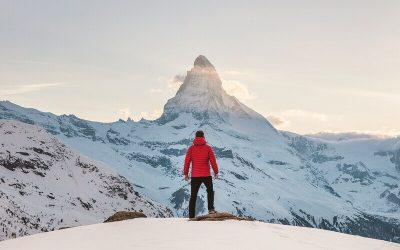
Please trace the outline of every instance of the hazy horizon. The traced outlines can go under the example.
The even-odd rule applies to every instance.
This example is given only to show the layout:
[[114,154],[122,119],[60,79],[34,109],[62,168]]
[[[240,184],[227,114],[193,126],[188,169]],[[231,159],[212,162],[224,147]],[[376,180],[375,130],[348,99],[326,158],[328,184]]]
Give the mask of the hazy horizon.
[[0,47],[0,100],[8,100],[19,105],[59,114],[74,114],[84,119],[107,122],[127,117],[153,119],[159,116],[166,101],[174,95],[186,71],[190,69],[196,56],[203,54],[213,63],[221,77],[225,90],[248,106],[266,117],[279,129],[304,134],[323,132],[355,132],[394,136],[400,134],[400,116],[396,108],[400,106],[400,15],[400,1],[354,1],[343,2],[286,1],[276,2],[254,1],[250,4],[244,1],[233,1],[228,4],[220,2],[152,1],[144,2],[120,1],[116,2],[78,1],[37,1],[31,2],[1,1],[0,6],[0,32],[2,39]]

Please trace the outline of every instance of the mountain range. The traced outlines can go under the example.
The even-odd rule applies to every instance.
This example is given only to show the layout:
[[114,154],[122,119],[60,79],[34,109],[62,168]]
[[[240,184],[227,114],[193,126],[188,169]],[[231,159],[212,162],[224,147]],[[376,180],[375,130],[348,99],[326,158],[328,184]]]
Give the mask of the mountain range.
[[[215,151],[220,169],[220,180],[215,181],[216,199],[216,209],[269,222],[320,228],[386,240],[400,242],[400,138],[349,138],[345,140],[329,140],[276,130],[267,119],[225,92],[215,67],[203,56],[199,56],[174,97],[165,104],[163,113],[160,118],[152,121],[143,119],[138,122],[121,120],[111,123],[87,121],[72,115],[57,115],[19,106],[8,101],[0,101],[0,119],[17,121],[36,126],[25,128],[26,132],[41,127],[63,145],[79,153],[75,158],[88,157],[102,165],[107,166],[136,190],[144,202],[161,203],[148,211],[159,216],[168,216],[169,209],[176,216],[186,216],[190,190],[189,183],[182,180],[182,164],[186,149],[190,146],[196,130],[204,130],[209,143]],[[3,163],[0,176],[9,178],[16,173],[21,174],[25,168],[8,169]],[[205,190],[201,190],[197,203],[197,213],[206,213]],[[49,184],[40,184],[54,194],[64,189],[64,185],[54,185],[49,179]],[[0,140],[4,152],[12,152],[9,157],[26,157],[10,150],[11,144],[4,143],[3,134]],[[31,185],[41,181],[40,176],[29,169]],[[95,179],[101,183],[99,177],[82,173],[82,178]],[[14,201],[23,198],[22,194],[12,191]],[[55,198],[59,206],[68,201]],[[51,142],[45,141],[44,146],[53,149]],[[76,199],[81,196],[75,194],[69,199]],[[32,134],[29,138],[36,138],[41,135]],[[72,224],[91,222],[83,220]],[[14,147],[26,147],[24,143]],[[15,130],[25,127],[18,125]],[[29,156],[36,153],[28,151]],[[80,216],[86,216],[77,211]]]

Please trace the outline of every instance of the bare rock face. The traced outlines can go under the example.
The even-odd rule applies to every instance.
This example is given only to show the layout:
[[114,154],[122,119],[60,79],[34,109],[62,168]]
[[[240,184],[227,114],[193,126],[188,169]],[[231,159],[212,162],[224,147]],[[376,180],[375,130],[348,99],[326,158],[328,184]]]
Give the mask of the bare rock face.
[[250,221],[253,219],[243,217],[239,217],[226,212],[220,212],[213,214],[209,214],[195,217],[195,218],[189,220],[192,221],[216,221],[235,220],[245,220]]
[[139,218],[146,218],[147,216],[141,212],[131,211],[119,211],[104,221],[104,223],[120,221],[132,219]]
[[200,55],[195,59],[194,63],[194,67],[207,68],[211,69],[215,69],[214,67],[206,57],[202,55]]

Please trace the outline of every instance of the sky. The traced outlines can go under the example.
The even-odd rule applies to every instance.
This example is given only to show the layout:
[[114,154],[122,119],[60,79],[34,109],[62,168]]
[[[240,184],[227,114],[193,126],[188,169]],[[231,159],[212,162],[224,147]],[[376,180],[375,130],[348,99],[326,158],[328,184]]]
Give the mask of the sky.
[[85,119],[108,122],[127,117],[154,119],[161,114],[164,103],[174,95],[185,72],[191,68],[196,57],[202,53],[214,64],[222,79],[224,88],[244,103],[269,119],[277,128],[303,134],[325,131],[332,132],[350,131],[386,135],[400,135],[400,1],[383,0],[313,1],[302,0],[284,1],[128,1],[20,0],[0,0],[0,99],[58,114],[74,114]]

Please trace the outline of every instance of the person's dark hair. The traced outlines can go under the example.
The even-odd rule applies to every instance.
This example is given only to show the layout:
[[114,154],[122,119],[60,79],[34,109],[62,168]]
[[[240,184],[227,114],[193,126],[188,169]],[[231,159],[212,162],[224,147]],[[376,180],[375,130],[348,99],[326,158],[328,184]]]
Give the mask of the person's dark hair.
[[196,132],[196,137],[204,137],[204,132],[200,130]]

